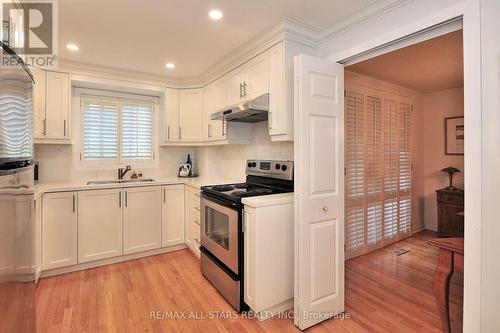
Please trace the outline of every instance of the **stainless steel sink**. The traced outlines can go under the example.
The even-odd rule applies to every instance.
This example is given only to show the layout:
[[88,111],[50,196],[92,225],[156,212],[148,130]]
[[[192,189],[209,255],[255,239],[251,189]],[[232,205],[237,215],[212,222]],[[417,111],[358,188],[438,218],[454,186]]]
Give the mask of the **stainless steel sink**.
[[150,182],[154,181],[154,179],[148,178],[144,178],[140,179],[136,179],[118,180],[105,180],[93,181],[89,181],[87,182],[87,186],[96,185],[118,184],[127,183],[139,183]]

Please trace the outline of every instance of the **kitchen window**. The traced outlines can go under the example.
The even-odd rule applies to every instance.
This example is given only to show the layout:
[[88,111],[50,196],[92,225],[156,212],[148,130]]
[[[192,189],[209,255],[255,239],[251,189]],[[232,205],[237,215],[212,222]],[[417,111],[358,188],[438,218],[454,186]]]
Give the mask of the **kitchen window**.
[[79,157],[80,165],[101,168],[113,168],[123,164],[137,164],[146,166],[153,163],[155,156],[155,116],[154,111],[156,98],[130,94],[115,94],[100,92],[88,95],[86,91],[78,93],[80,116],[80,152]]

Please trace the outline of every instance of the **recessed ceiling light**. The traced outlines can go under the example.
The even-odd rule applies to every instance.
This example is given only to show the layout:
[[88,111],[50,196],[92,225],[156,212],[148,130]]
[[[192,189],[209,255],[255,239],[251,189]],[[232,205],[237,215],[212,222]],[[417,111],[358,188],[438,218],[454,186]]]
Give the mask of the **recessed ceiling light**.
[[171,63],[167,63],[165,66],[166,68],[171,69],[175,68],[175,64]]
[[219,10],[214,9],[209,12],[209,17],[214,20],[220,20],[223,16],[222,12]]
[[79,46],[78,46],[75,44],[67,44],[66,46],[69,50],[73,51],[77,51],[79,50]]

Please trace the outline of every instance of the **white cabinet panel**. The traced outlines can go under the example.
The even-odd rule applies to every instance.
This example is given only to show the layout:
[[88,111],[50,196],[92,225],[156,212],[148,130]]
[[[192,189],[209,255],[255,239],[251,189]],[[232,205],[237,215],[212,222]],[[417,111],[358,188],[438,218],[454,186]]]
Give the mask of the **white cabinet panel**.
[[225,124],[222,120],[211,120],[211,114],[221,111],[226,106],[226,81],[224,77],[212,83],[204,89],[203,110],[204,110],[203,123],[204,138],[210,140],[223,140],[227,138]]
[[269,131],[270,135],[286,134],[284,108],[284,89],[285,85],[284,60],[283,44],[281,43],[272,48],[269,52],[270,66],[270,82],[269,80],[270,88],[270,108],[268,118]]
[[164,116],[164,141],[179,141],[179,89],[174,89],[168,88],[166,92],[166,108]]
[[122,255],[122,189],[106,189],[104,190],[80,191],[78,195],[78,262],[80,263]]
[[264,94],[269,92],[269,53],[265,52],[251,60],[245,65],[245,79],[243,91],[243,96],[245,100],[253,99]]
[[77,263],[77,233],[76,192],[63,192],[59,193],[50,193],[43,196],[43,221],[42,232],[43,236],[42,259],[42,263],[43,269],[49,269],[72,265]]
[[65,139],[69,138],[69,113],[70,108],[69,99],[69,75],[65,73],[53,72],[46,72],[46,132],[45,137],[49,139]]
[[30,68],[35,82],[33,90],[33,99],[34,121],[34,139],[43,139],[45,135],[45,109],[46,101],[45,97],[46,89],[46,76],[45,71],[37,68]]
[[162,247],[176,245],[184,243],[184,215],[185,217],[184,210],[184,185],[172,185],[162,187],[163,194],[162,215]]
[[245,80],[245,70],[244,66],[241,66],[226,75],[226,87],[227,101],[227,105],[230,106],[240,103],[243,99],[243,84]]
[[150,187],[128,188],[124,190],[124,253],[126,254],[159,248],[161,247],[161,228],[162,198],[161,187],[155,186]]
[[198,141],[202,140],[202,116],[203,112],[202,93],[202,89],[186,89],[180,91],[179,96],[180,103],[179,124],[179,129],[180,133],[179,136],[182,141]]
[[185,190],[186,210],[186,221],[185,219],[186,227],[186,243],[199,258],[200,226],[200,197],[199,190],[188,186],[187,185]]

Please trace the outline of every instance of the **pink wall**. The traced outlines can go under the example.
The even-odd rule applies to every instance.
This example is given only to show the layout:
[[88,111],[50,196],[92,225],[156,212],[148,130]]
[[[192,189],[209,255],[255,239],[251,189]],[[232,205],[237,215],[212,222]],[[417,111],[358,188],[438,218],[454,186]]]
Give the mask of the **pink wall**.
[[425,126],[421,138],[424,148],[424,185],[425,207],[424,219],[426,229],[437,230],[437,213],[436,194],[434,190],[448,186],[448,175],[440,171],[443,168],[451,165],[463,171],[455,174],[453,181],[454,186],[463,189],[464,179],[464,156],[445,155],[445,145],[444,118],[454,116],[464,115],[463,88],[456,88],[429,93],[423,95],[424,113],[423,117]]

